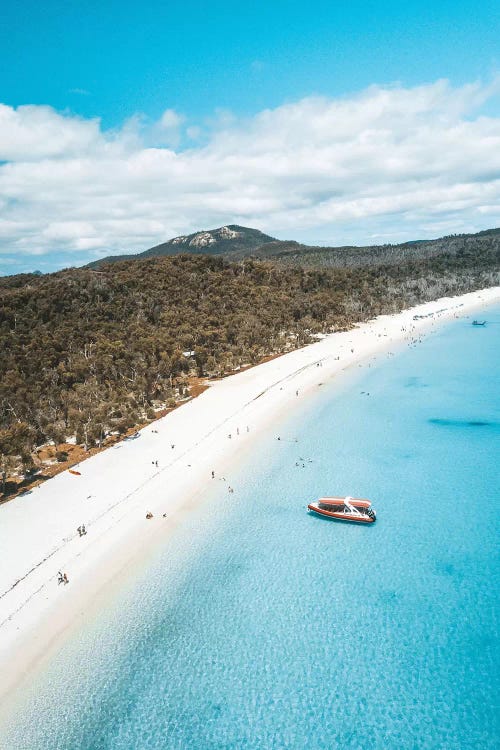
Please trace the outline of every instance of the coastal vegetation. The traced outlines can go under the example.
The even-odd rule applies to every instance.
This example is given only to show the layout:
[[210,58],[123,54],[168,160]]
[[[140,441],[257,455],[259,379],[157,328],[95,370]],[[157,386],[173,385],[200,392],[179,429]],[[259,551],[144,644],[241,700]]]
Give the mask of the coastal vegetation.
[[79,444],[83,453],[101,446],[190,397],[201,379],[222,376],[310,342],[318,334],[344,329],[383,313],[391,313],[442,296],[459,294],[500,283],[500,251],[497,234],[495,241],[481,242],[473,247],[459,243],[448,251],[413,253],[393,258],[373,256],[373,262],[334,267],[330,264],[270,261],[251,258],[232,262],[222,255],[187,254],[122,261],[91,268],[69,269],[46,275],[29,274],[0,278],[0,444],[1,492],[4,496],[18,487],[11,477],[30,479],[44,467],[40,447],[52,445],[51,460],[63,464],[68,460],[68,446]]

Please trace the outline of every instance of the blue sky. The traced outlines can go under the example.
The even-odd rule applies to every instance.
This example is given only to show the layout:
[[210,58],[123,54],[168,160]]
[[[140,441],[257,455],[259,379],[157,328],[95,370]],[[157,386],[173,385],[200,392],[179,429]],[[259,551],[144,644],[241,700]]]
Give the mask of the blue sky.
[[67,108],[86,116],[102,117],[104,126],[112,128],[137,111],[156,119],[167,106],[187,112],[192,117],[209,116],[217,107],[247,114],[316,93],[333,96],[358,90],[374,83],[400,82],[412,85],[446,77],[457,84],[489,76],[500,67],[500,3],[481,0],[477,2],[422,0],[418,2],[316,1],[309,3],[278,0],[255,1],[251,3],[217,0],[184,2],[108,0],[89,2],[27,0],[3,3],[0,57],[2,102],[12,104],[49,104],[59,110]]
[[[215,205],[205,173],[199,187],[192,178],[186,190],[186,212],[173,219],[152,194],[150,177],[131,186],[128,199],[136,206],[146,196],[144,211],[137,213],[137,231],[130,231],[130,211],[125,202],[109,207],[108,217],[129,230],[120,231],[103,216],[68,201],[68,184],[74,186],[74,172],[85,164],[88,180],[82,184],[81,202],[89,196],[91,175],[97,175],[89,154],[102,161],[103,148],[109,159],[110,143],[119,140],[121,152],[113,154],[118,168],[127,164],[127,174],[148,162],[151,147],[198,155],[197,171],[215,163],[214,150],[226,165],[231,144],[231,159],[241,158],[240,172],[247,170],[248,133],[263,133],[262,112],[270,109],[274,128],[287,128],[286,116],[291,114],[302,128],[304,111],[324,122],[328,109],[335,130],[339,122],[335,102],[356,101],[371,87],[410,92],[446,79],[450,88],[443,90],[450,133],[465,122],[487,116],[497,122],[500,115],[497,87],[488,88],[499,72],[500,4],[496,2],[322,2],[300,3],[271,0],[264,2],[114,2],[36,2],[3,3],[0,33],[0,102],[9,107],[0,137],[12,145],[0,157],[4,180],[0,180],[0,273],[84,263],[96,255],[123,250],[141,250],[176,233],[201,228],[200,222],[259,222],[259,227],[274,234],[320,242],[370,242],[378,235],[401,241],[413,235],[428,236],[454,225],[460,204],[439,221],[411,219],[408,206],[393,211],[383,207],[363,213],[364,230],[354,223],[358,204],[368,198],[358,191],[346,196],[347,213],[332,198],[345,189],[315,173],[311,165],[330,157],[332,173],[345,176],[346,169],[320,134],[323,157],[313,156],[293,184],[293,168],[286,175],[286,189],[298,192],[307,175],[312,187],[307,195],[297,195],[294,206],[277,208],[267,187],[277,176],[268,174],[263,161],[249,166],[248,177],[254,188],[252,203]],[[491,226],[497,193],[485,191],[470,214],[456,223],[459,230]],[[29,163],[41,170],[54,160],[48,172],[50,203],[29,193]],[[487,182],[484,174],[467,176],[450,156],[450,169],[456,170],[449,186],[463,195],[463,185]],[[478,138],[489,150],[497,134],[482,125],[475,133],[464,128],[465,150]],[[464,86],[480,82],[484,95],[466,95],[467,103],[457,112],[453,101],[464,97]],[[434,123],[443,123],[442,105],[430,93],[426,103]],[[50,138],[62,144],[71,141],[69,150],[53,145],[47,152],[35,141]],[[371,130],[362,116],[362,129],[352,137],[358,142]],[[181,184],[192,160],[174,169]],[[18,149],[20,127],[31,132],[24,147]],[[418,113],[407,129],[419,128],[422,141],[422,119]],[[293,109],[312,98],[325,105]],[[393,126],[390,103],[382,130]],[[79,122],[87,127],[87,134],[74,135]],[[302,141],[317,136],[303,128]],[[409,180],[430,179],[412,171]],[[61,175],[59,188],[54,184],[54,171]],[[189,203],[195,191],[203,199]],[[101,189],[120,190],[111,183]]]

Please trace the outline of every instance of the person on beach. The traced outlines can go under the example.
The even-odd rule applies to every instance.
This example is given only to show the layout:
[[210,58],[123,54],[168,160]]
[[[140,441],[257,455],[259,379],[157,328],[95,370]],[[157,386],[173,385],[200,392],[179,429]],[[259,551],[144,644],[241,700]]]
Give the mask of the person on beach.
[[153,518],[153,515],[149,510],[146,514],[146,519],[149,520]]
[[58,573],[58,584],[60,584],[64,582],[64,577],[62,572],[60,570]]
[[66,573],[64,573],[62,579],[63,577],[63,582],[65,585],[69,583],[69,581],[68,577]]
[[216,478],[215,477],[215,473],[214,470],[212,470],[211,475],[212,479]]

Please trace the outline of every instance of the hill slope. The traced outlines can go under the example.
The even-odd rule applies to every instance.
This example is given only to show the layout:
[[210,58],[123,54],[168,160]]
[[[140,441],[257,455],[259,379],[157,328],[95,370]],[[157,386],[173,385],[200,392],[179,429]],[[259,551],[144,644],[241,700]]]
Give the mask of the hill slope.
[[250,257],[273,260],[286,265],[321,268],[377,267],[383,265],[397,265],[408,262],[466,253],[481,253],[498,254],[500,250],[500,229],[485,230],[475,234],[452,235],[436,239],[384,245],[331,247],[311,246],[292,241],[277,240],[255,229],[233,225],[229,225],[215,229],[177,237],[135,255],[111,256],[92,263],[87,267],[96,269],[109,262],[175,255],[184,253],[210,255],[221,255],[230,260],[240,260]]
[[255,229],[234,225],[229,225],[212,230],[202,231],[186,236],[179,236],[145,251],[140,257],[146,257],[177,254],[186,252],[194,254],[228,254],[232,255],[239,254],[251,255],[256,249],[275,239]]
[[411,262],[470,254],[500,256],[500,229],[492,229],[474,234],[453,235],[431,240],[413,241],[404,243],[367,246],[322,247],[302,245],[298,243],[277,241],[264,245],[255,251],[255,257],[266,258],[291,266],[299,265],[311,268],[341,268],[370,267],[374,268],[385,265],[399,265]]
[[216,229],[204,230],[188,235],[182,235],[155,246],[141,253],[116,256],[109,256],[87,265],[91,268],[97,268],[105,263],[131,259],[137,259],[175,255],[183,253],[196,254],[223,255],[239,258],[251,256],[259,248],[267,243],[275,241],[274,238],[255,229],[234,225],[228,225]]

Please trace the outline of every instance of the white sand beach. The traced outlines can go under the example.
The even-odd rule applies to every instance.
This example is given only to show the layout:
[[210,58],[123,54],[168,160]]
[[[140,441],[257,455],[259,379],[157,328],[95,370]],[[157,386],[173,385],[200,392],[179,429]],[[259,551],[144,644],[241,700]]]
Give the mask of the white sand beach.
[[[350,331],[328,335],[310,345],[214,383],[198,397],[141,430],[137,436],[117,444],[78,465],[80,476],[65,472],[0,507],[0,672],[3,676],[0,692],[9,690],[45,656],[61,633],[90,609],[98,591],[112,589],[114,577],[156,543],[168,544],[168,534],[193,503],[200,501],[205,486],[223,475],[231,485],[231,468],[264,430],[270,430],[275,417],[292,409],[302,397],[341,372],[383,352],[387,354],[405,342],[410,343],[445,319],[469,315],[476,309],[500,301],[500,286],[452,298],[443,298],[391,316],[381,316]],[[58,570],[68,574],[69,584],[58,584]],[[84,523],[88,534],[80,537],[76,529]],[[154,514],[152,520],[146,520],[146,512]]]

